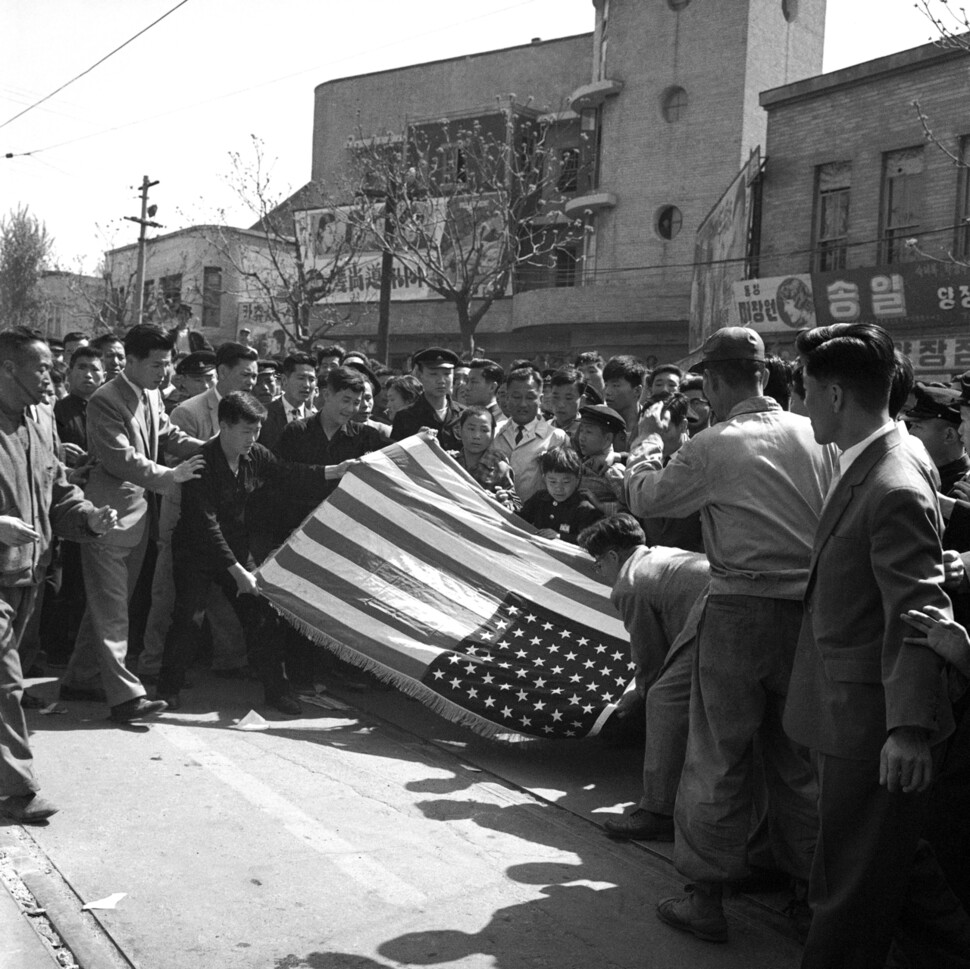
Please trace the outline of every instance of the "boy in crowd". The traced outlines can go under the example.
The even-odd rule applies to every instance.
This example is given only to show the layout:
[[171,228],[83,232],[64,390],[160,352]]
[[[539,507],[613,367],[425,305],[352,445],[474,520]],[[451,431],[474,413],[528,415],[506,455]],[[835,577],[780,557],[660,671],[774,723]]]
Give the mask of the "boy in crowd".
[[497,399],[499,391],[504,383],[505,375],[503,368],[493,361],[482,358],[476,358],[470,361],[465,403],[468,405],[485,407],[491,412],[497,424],[504,420],[505,416]]
[[568,436],[573,447],[578,450],[576,436],[580,422],[579,411],[586,402],[585,395],[586,385],[585,378],[576,368],[566,367],[552,373],[550,380],[549,404],[553,416],[551,422],[552,426],[563,430]]
[[588,388],[592,388],[601,399],[604,393],[604,361],[601,355],[593,350],[579,354],[574,361],[574,365],[584,377]]
[[614,515],[624,507],[605,475],[605,470],[617,460],[613,444],[618,435],[622,434],[625,428],[623,418],[615,411],[605,405],[589,405],[581,407],[579,427],[577,433],[578,450],[583,459],[583,487],[593,505],[604,515]]
[[275,449],[284,428],[290,423],[308,418],[313,412],[311,403],[316,387],[317,380],[313,358],[304,353],[294,353],[287,356],[282,363],[282,395],[267,406],[267,417],[262,430],[259,443],[270,449]]
[[588,526],[602,517],[602,513],[579,491],[582,475],[582,465],[578,455],[570,446],[560,446],[541,454],[540,465],[545,490],[536,493],[526,501],[518,514],[525,521],[537,528],[540,536],[549,539],[561,539],[576,544],[578,535]]
[[179,359],[175,365],[174,374],[175,392],[170,400],[176,406],[210,390],[216,384],[216,354],[205,350],[191,353]]
[[272,482],[322,501],[329,485],[327,468],[283,464],[257,442],[267,410],[249,394],[234,391],[221,398],[218,405],[219,434],[202,447],[202,475],[182,488],[180,517],[172,538],[175,603],[172,621],[166,640],[158,684],[158,696],[173,710],[180,706],[179,695],[193,651],[193,643],[213,584],[221,587],[245,631],[250,665],[263,683],[266,703],[286,715],[300,715],[301,707],[291,694],[283,667],[283,635],[271,610],[258,598],[247,508],[253,494]]
[[605,821],[607,835],[619,839],[674,841],[674,805],[687,745],[692,672],[698,624],[711,576],[706,556],[677,549],[647,546],[643,530],[630,514],[621,514],[598,521],[580,534],[579,543],[595,560],[594,567],[600,579],[612,588],[611,600],[630,636],[631,656],[635,666],[636,691],[624,694],[614,715],[621,720],[640,714],[645,700],[646,743],[643,770],[643,793],[635,809],[621,819]]
[[104,371],[100,353],[91,347],[82,346],[75,350],[71,358],[67,378],[70,393],[54,405],[54,415],[59,437],[65,451],[65,463],[70,467],[76,466],[83,458],[87,451],[86,413],[88,401],[104,380]]
[[614,447],[620,452],[626,452],[637,435],[639,416],[639,403],[646,371],[644,364],[633,356],[623,355],[610,358],[603,371],[605,403],[624,418],[625,430],[614,442]]
[[252,391],[253,396],[266,408],[280,395],[280,379],[282,372],[282,366],[278,361],[271,359],[258,359],[257,364],[257,373],[256,382]]
[[463,408],[452,396],[454,369],[461,363],[458,355],[449,350],[438,347],[430,347],[415,354],[412,359],[415,369],[415,375],[422,385],[424,392],[413,405],[396,414],[392,429],[392,440],[399,441],[416,433],[425,427],[438,431],[439,444],[446,450],[457,450],[460,446],[460,436],[458,432],[458,419]]
[[684,375],[680,368],[673,364],[662,364],[652,371],[649,382],[649,395],[672,394],[679,392]]

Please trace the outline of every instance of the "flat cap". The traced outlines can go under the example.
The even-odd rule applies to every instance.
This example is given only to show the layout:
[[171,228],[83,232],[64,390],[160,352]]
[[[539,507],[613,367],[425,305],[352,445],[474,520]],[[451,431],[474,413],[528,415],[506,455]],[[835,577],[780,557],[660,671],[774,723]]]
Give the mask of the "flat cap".
[[215,352],[201,350],[190,353],[178,360],[175,367],[175,373],[180,376],[201,376],[211,373],[215,370]]
[[934,419],[941,419],[957,425],[961,422],[960,405],[961,393],[941,383],[928,383],[916,382],[913,392],[916,403],[904,415],[907,419],[915,421]]
[[279,360],[268,358],[260,358],[257,362],[257,374],[271,374],[280,375],[282,372],[282,365]]
[[626,430],[626,422],[619,413],[604,404],[586,405],[580,408],[580,420],[596,424],[613,433],[620,433]]
[[703,369],[707,364],[732,360],[751,360],[763,362],[765,358],[764,344],[758,333],[747,327],[739,326],[735,327],[725,327],[713,332],[702,347],[702,360],[695,366],[695,370]]
[[459,355],[443,347],[429,347],[419,351],[413,355],[412,362],[415,366],[419,364],[426,367],[442,367],[446,366],[457,367],[461,363]]

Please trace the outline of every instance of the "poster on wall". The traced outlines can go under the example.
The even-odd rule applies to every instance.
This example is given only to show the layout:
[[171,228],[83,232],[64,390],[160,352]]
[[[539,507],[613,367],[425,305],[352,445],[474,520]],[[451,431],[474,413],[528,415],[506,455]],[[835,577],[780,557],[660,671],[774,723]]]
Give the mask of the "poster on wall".
[[752,151],[748,161],[698,228],[695,244],[688,345],[691,353],[699,350],[710,333],[730,324],[734,299],[734,283],[745,276],[751,220],[753,186],[761,167],[760,147]]
[[[400,246],[392,268],[392,299],[396,301],[443,299],[427,282],[426,269],[430,264],[455,280],[463,264],[475,266],[475,277],[482,278],[501,263],[506,242],[506,225],[495,195],[478,195],[425,199],[408,203],[406,219],[402,218],[395,229],[408,243]],[[360,226],[360,211],[353,206],[338,206],[325,209],[304,210],[294,213],[297,233],[310,267],[325,272],[351,252],[354,256],[338,277],[328,302],[339,303],[377,299],[380,287],[383,250],[376,234]],[[368,218],[384,219],[383,205],[379,203],[368,210]],[[424,258],[408,258],[408,248],[430,254]],[[511,279],[506,292],[511,293]]]
[[796,331],[817,325],[813,291],[812,277],[808,274],[801,274],[740,281],[733,284],[733,299],[728,325],[740,325],[747,326],[759,332],[770,333],[786,330]]

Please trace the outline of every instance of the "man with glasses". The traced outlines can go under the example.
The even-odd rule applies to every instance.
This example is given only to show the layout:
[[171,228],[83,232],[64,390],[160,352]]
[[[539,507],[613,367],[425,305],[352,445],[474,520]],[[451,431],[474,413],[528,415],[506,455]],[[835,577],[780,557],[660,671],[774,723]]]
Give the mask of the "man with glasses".
[[680,392],[689,400],[689,407],[687,415],[688,427],[688,432],[691,437],[710,426],[712,419],[712,413],[711,406],[704,393],[702,375],[691,373],[684,378],[680,387]]

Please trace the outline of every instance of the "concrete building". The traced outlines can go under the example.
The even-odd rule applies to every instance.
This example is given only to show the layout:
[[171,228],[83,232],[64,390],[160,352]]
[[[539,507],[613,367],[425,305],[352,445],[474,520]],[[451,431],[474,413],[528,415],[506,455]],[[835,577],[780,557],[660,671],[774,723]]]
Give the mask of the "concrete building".
[[78,331],[91,335],[104,329],[100,324],[103,308],[109,296],[106,280],[100,277],[57,270],[43,271],[37,284],[41,303],[38,325],[48,337],[62,338],[67,332]]
[[[763,189],[759,277],[769,281],[798,276],[811,286],[817,323],[856,320],[878,322],[890,330],[923,379],[941,379],[970,368],[970,122],[966,110],[970,89],[970,52],[930,44],[763,92],[760,99],[767,114],[766,166]],[[795,327],[763,320],[757,326],[780,351],[790,350]],[[762,301],[773,290],[770,282],[760,286]],[[919,112],[925,115],[929,139]]]
[[[532,278],[492,305],[476,333],[477,342],[494,357],[533,356],[555,365],[586,349],[637,353],[650,363],[685,355],[696,230],[755,148],[765,143],[765,115],[757,99],[760,91],[816,74],[821,68],[825,3],[770,0],[719,0],[716,4],[687,0],[595,0],[593,33],[326,82],[315,90],[312,176],[336,192],[350,183],[354,139],[391,136],[409,125],[444,118],[476,118],[496,113],[496,102],[514,93],[516,103],[533,109],[561,150],[582,149],[590,161],[590,177],[570,188],[565,214],[585,219],[592,228],[575,273],[554,272],[544,284]],[[453,307],[439,299],[396,301],[392,308],[392,354],[395,358],[431,340],[458,345],[458,330]],[[377,324],[373,317],[333,336],[367,346]]]
[[[227,340],[235,340],[245,329],[254,346],[265,356],[282,353],[287,341],[271,313],[270,302],[281,295],[282,280],[269,259],[270,245],[264,232],[213,225],[198,225],[148,239],[144,288],[145,321],[172,327],[178,306],[187,306],[193,311],[188,325],[214,346]],[[132,291],[137,275],[138,245],[132,244],[106,252],[106,264],[116,303],[126,308],[127,318],[131,322]],[[290,257],[283,246],[276,246],[272,252],[285,265]],[[263,281],[262,285],[251,275],[257,273]]]

